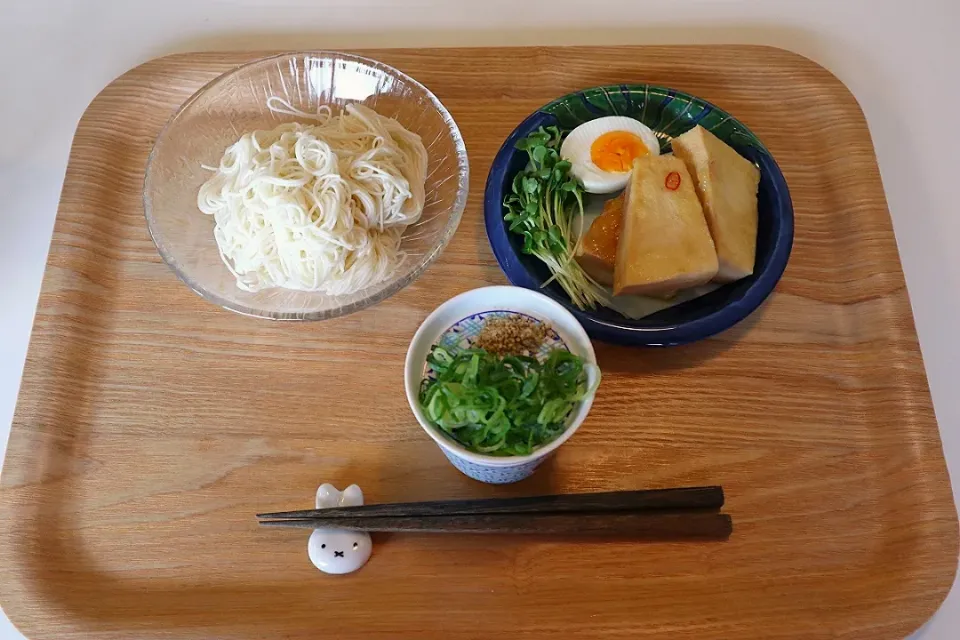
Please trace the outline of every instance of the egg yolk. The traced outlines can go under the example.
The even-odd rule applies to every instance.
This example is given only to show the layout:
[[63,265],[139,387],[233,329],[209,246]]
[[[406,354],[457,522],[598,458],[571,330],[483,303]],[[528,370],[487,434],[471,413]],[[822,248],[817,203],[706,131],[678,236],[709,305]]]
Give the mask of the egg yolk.
[[642,139],[632,133],[625,131],[609,131],[596,138],[591,145],[590,150],[592,162],[603,171],[612,172],[627,172],[631,170],[634,159],[647,154],[648,150]]

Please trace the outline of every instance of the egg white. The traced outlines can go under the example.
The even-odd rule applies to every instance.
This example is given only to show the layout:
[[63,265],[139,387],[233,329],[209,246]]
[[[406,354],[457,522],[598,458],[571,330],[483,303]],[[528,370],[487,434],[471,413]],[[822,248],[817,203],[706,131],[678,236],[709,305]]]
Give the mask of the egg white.
[[628,181],[630,172],[610,172],[601,169],[591,161],[591,146],[596,139],[606,133],[614,131],[625,131],[633,134],[642,140],[651,155],[660,155],[659,141],[651,129],[635,119],[622,116],[606,116],[587,122],[573,129],[563,141],[560,151],[561,158],[571,162],[571,173],[580,181],[587,192],[601,194],[610,193],[623,189]]

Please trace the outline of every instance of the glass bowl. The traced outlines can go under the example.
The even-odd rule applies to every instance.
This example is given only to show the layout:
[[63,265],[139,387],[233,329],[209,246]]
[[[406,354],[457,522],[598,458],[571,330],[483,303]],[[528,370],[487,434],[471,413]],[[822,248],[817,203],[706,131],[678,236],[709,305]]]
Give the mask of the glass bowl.
[[[182,281],[202,297],[230,310],[257,317],[287,320],[321,320],[348,314],[384,300],[413,282],[438,257],[457,229],[467,199],[469,170],[466,150],[459,129],[448,111],[426,87],[407,75],[383,63],[349,54],[322,51],[284,54],[245,64],[211,81],[188,100],[162,130],[149,157],[143,191],[144,207],[148,228],[161,256]],[[400,247],[406,256],[399,269],[382,282],[350,295],[333,295],[276,288],[252,292],[241,290],[221,258],[213,233],[214,219],[197,208],[197,195],[201,185],[213,174],[202,166],[217,166],[225,149],[249,131],[273,128],[283,123],[298,121],[296,116],[279,115],[266,108],[266,100],[276,95],[303,112],[314,113],[320,105],[329,105],[336,115],[349,103],[361,103],[396,121],[421,137],[428,152],[425,207],[419,220],[404,231]]]

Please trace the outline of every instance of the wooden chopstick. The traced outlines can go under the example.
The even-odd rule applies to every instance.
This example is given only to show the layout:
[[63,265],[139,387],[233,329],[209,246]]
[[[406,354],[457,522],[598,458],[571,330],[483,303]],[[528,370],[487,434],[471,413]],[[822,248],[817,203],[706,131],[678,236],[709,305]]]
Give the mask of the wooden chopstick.
[[567,513],[535,514],[524,513],[455,515],[420,517],[393,516],[312,518],[260,521],[261,525],[270,526],[308,528],[333,528],[371,532],[461,533],[480,534],[531,534],[588,537],[608,537],[633,540],[674,540],[679,539],[722,540],[728,538],[732,531],[732,521],[729,515],[709,512],[653,512],[638,513],[608,513],[576,514]]
[[526,497],[373,504],[364,506],[279,512],[258,514],[257,518],[288,519],[321,518],[325,520],[339,518],[455,516],[460,515],[561,513],[632,512],[678,509],[715,510],[724,505],[724,494],[721,486],[698,487],[537,496]]

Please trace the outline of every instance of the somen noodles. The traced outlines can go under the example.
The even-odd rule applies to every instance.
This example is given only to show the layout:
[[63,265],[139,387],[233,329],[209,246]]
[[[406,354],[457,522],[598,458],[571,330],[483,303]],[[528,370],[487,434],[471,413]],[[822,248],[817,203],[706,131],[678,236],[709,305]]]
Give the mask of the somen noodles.
[[359,104],[350,104],[336,117],[326,105],[316,115],[300,112],[276,97],[267,101],[270,110],[316,119],[315,124],[288,123],[267,131],[248,132],[226,150],[213,176],[199,188],[198,208],[215,219],[214,235],[223,261],[234,276],[238,287],[249,292],[276,287],[336,295],[349,294],[380,282],[403,261],[399,238],[407,226],[417,221],[423,209],[427,154],[421,139],[395,121]]

